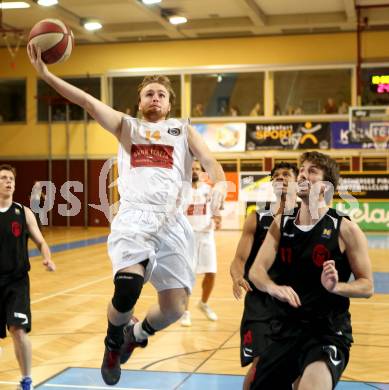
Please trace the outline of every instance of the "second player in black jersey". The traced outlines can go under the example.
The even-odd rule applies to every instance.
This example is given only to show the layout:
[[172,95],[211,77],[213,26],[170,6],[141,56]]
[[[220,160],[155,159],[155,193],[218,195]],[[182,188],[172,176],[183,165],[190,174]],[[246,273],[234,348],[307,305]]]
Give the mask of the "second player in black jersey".
[[[248,389],[253,376],[253,372],[260,354],[269,341],[265,336],[268,332],[268,325],[261,320],[267,316],[266,302],[268,295],[256,289],[254,285],[248,280],[248,272],[254,261],[260,247],[273,220],[275,215],[282,213],[294,215],[295,195],[295,190],[291,184],[295,184],[298,172],[296,166],[285,162],[281,162],[275,165],[271,172],[272,185],[276,196],[276,201],[264,209],[252,213],[247,217],[234,259],[231,265],[230,270],[233,283],[233,295],[239,300],[242,296],[242,290],[246,291],[243,314],[241,324],[241,341],[240,345],[241,365],[245,366],[253,362],[253,366],[249,369],[244,382],[244,389]],[[291,196],[287,197],[288,191]]]
[[[357,224],[328,207],[338,180],[338,169],[335,161],[328,156],[318,152],[307,152],[302,155],[298,179],[297,193],[303,202],[296,216],[277,216],[272,224],[249,273],[249,278],[258,289],[268,294],[271,308],[271,330],[266,337],[270,340],[268,348],[263,352],[257,365],[251,389],[262,389],[273,388],[279,390],[290,389],[292,382],[297,390],[301,388],[330,390],[334,388],[347,364],[352,340],[351,320],[349,310],[349,297],[370,297],[373,293],[373,281],[366,239]],[[352,273],[355,279],[349,279]]]

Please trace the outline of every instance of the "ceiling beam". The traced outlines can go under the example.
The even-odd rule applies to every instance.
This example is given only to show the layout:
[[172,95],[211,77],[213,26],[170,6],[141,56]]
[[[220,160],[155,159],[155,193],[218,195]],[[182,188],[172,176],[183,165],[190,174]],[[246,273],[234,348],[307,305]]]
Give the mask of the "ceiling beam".
[[164,29],[166,33],[170,38],[177,39],[182,39],[188,37],[180,31],[180,29],[174,26],[167,21],[161,14],[161,8],[158,6],[147,6],[137,0],[128,0],[133,4],[144,12],[153,20],[158,22]]
[[270,26],[275,27],[287,28],[292,27],[304,27],[309,28],[313,27],[334,26],[339,26],[345,23],[346,21],[344,12],[330,12],[328,13],[324,13],[316,14],[314,13],[286,15],[275,15],[268,17]]
[[265,14],[262,10],[258,5],[255,0],[237,0],[242,9],[243,9],[247,12],[247,16],[251,19],[255,27],[263,27],[267,25],[267,18]]

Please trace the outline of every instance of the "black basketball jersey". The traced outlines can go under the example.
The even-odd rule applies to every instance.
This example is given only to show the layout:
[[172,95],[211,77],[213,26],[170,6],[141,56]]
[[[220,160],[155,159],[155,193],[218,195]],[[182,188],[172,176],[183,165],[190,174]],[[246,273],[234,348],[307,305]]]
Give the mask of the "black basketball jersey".
[[249,281],[248,276],[249,271],[255,260],[257,254],[266,236],[268,230],[274,219],[274,217],[271,211],[266,209],[256,210],[256,230],[254,236],[252,247],[249,255],[245,264],[244,275],[245,279]]
[[307,320],[325,318],[330,320],[344,315],[348,316],[349,298],[330,293],[322,286],[321,281],[322,266],[325,260],[335,260],[335,265],[338,272],[340,282],[347,282],[352,274],[346,254],[341,252],[339,245],[339,231],[344,215],[340,215],[333,209],[329,209],[325,215],[308,231],[304,231],[295,224],[296,216],[283,216],[281,223],[281,236],[277,256],[273,266],[275,270],[272,279],[279,285],[287,285],[292,287],[300,297],[302,307],[293,310],[298,317]]
[[[249,283],[253,291],[248,291],[245,296],[245,307],[243,319],[245,321],[250,321],[268,319],[272,317],[272,311],[267,302],[272,299],[269,294],[263,292],[257,289],[253,283],[249,280],[248,275],[250,269],[254,262],[259,250],[265,239],[267,233],[271,225],[274,220],[274,216],[270,210],[263,209],[256,212],[256,217],[257,221],[256,230],[254,234],[254,241],[248,258],[245,264],[245,272],[244,277]],[[277,270],[273,265],[269,270],[269,275],[273,280]],[[296,215],[298,208],[296,207],[292,212],[291,210],[292,215]],[[290,214],[289,212],[285,212],[285,214]]]
[[25,275],[30,269],[30,264],[28,254],[28,232],[25,213],[23,206],[17,203],[13,202],[9,209],[4,212],[0,212],[0,286],[5,285],[11,281]]

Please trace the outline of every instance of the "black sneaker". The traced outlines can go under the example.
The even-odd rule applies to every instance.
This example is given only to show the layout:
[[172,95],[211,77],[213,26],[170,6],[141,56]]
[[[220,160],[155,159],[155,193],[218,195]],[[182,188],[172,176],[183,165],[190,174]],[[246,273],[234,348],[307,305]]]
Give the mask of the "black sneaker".
[[145,348],[148,344],[148,340],[146,339],[140,342],[138,342],[135,338],[133,330],[134,328],[134,324],[139,321],[134,317],[133,317],[130,324],[126,325],[123,330],[124,336],[124,341],[120,349],[120,364],[124,364],[128,361],[132,354],[134,349],[137,347]]
[[101,374],[104,381],[107,385],[115,385],[120,379],[121,374],[120,361],[120,349],[115,349],[110,347],[107,342],[107,337],[105,340],[105,350],[102,364],[101,369]]

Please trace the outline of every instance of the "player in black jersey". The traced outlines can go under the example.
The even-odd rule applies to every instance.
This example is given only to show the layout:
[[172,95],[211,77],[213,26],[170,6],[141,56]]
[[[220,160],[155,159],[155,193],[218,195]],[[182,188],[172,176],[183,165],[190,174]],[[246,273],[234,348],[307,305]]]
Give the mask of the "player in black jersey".
[[248,389],[253,377],[253,373],[259,358],[260,351],[264,349],[266,340],[262,333],[267,331],[263,321],[265,313],[267,294],[257,290],[248,278],[248,272],[254,261],[260,247],[273,220],[275,215],[281,214],[286,210],[287,214],[293,214],[295,205],[295,186],[289,185],[297,180],[298,171],[295,165],[285,162],[276,163],[271,172],[271,180],[276,197],[276,201],[270,204],[270,208],[259,210],[250,214],[246,219],[236,253],[230,267],[230,271],[233,283],[233,293],[236,299],[242,298],[243,290],[247,292],[245,298],[244,311],[241,326],[241,346],[240,350],[242,367],[254,362],[246,376],[243,389]]
[[[272,305],[272,330],[268,336],[271,341],[270,346],[261,354],[261,358],[256,368],[255,377],[250,389],[288,389],[293,382],[296,390],[310,389],[321,390],[333,389],[338,381],[348,362],[350,348],[353,341],[349,308],[349,297],[370,297],[373,293],[373,280],[366,239],[358,225],[328,206],[339,177],[337,163],[328,156],[318,152],[306,152],[301,156],[297,192],[302,201],[301,206],[296,216],[282,216],[276,217],[249,273],[249,278],[258,289],[269,294]],[[274,271],[273,275],[269,274],[271,266]],[[354,279],[350,280],[350,274],[354,274]]]
[[22,377],[18,388],[22,390],[32,390],[31,369],[31,345],[27,335],[31,328],[29,278],[28,273],[30,269],[27,242],[30,236],[35,243],[43,256],[43,264],[50,271],[55,271],[55,265],[52,261],[49,248],[39,229],[34,215],[30,209],[12,201],[15,188],[16,170],[11,166],[3,163],[0,167],[0,338],[6,338],[6,327],[12,337],[16,356],[20,369]]

